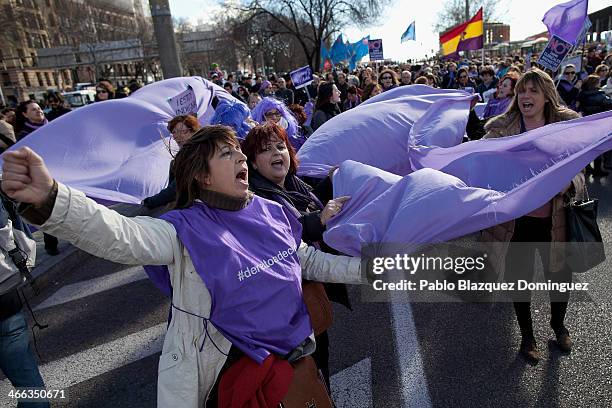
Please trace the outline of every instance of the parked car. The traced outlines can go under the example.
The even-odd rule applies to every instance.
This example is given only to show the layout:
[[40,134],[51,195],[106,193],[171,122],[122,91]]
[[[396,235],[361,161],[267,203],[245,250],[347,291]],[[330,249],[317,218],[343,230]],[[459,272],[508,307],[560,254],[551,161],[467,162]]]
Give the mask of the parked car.
[[81,107],[94,102],[95,100],[95,90],[78,90],[80,91],[66,92],[62,93],[62,94],[67,102],[73,109]]

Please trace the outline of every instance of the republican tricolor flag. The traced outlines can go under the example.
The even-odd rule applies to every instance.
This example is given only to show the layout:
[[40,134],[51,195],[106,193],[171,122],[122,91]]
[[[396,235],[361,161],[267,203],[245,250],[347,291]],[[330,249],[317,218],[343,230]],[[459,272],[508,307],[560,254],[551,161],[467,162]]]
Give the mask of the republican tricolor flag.
[[440,35],[440,42],[443,56],[448,56],[456,53],[459,51],[474,50],[483,49],[483,35],[484,31],[483,22],[483,10],[481,7],[474,17],[468,21],[450,29]]

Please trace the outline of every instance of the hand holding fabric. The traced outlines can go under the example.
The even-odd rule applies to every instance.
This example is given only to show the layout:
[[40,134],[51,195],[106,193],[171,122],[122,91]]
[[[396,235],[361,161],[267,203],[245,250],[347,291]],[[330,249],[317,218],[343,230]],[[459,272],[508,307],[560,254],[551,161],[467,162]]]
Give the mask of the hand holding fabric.
[[339,213],[342,209],[344,203],[350,199],[350,196],[342,196],[335,199],[330,200],[322,211],[320,217],[322,225],[326,225],[328,221]]
[[39,206],[43,204],[48,197],[53,187],[54,182],[42,158],[28,147],[23,147],[17,150],[6,152],[3,156],[4,161],[3,168],[1,188],[10,198],[23,203],[30,203]]

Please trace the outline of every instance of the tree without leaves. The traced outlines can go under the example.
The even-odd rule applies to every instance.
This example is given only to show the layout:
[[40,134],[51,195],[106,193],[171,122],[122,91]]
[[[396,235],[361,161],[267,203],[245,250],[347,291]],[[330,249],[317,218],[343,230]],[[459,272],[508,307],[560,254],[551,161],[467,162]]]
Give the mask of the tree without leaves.
[[274,65],[275,71],[286,71],[299,66],[308,64],[304,56],[300,45],[295,37],[285,34],[274,34],[279,28],[278,23],[269,16],[261,16],[257,18],[248,18],[243,14],[221,20],[219,22],[233,43],[233,47],[241,57],[250,57],[250,62],[253,66],[253,71],[256,72],[264,66]]
[[86,62],[94,67],[95,81],[100,77],[107,77],[111,73],[105,69],[103,64],[100,60],[99,55],[104,50],[103,42],[124,39],[113,30],[105,30],[99,15],[87,4],[83,1],[67,0],[56,0],[55,5],[59,20],[60,20],[61,32],[66,38],[71,46],[75,48],[75,52],[83,51],[81,57],[85,57]]
[[[442,33],[453,27],[466,21],[465,16],[465,0],[449,0],[442,11],[438,13],[437,20],[434,28],[437,32]],[[469,6],[469,18],[473,17],[481,6],[483,9],[483,18],[485,23],[498,20],[500,16],[507,12],[507,6],[503,6],[498,0],[471,0]]]
[[362,26],[372,25],[377,21],[371,16],[380,16],[385,6],[390,3],[390,0],[356,0],[352,1],[344,0],[252,0],[242,10],[249,19],[259,18],[266,16],[277,24],[268,27],[273,35],[286,35],[295,38],[301,46],[304,56],[314,70],[319,69],[321,42],[330,43],[333,35],[345,27],[357,25]]

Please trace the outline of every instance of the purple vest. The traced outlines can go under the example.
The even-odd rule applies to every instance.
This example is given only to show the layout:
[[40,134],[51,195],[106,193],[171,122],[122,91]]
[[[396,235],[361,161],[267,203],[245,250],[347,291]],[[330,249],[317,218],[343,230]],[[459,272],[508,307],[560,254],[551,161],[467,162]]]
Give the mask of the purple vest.
[[[312,332],[309,316],[302,297],[301,280],[301,269],[297,252],[301,239],[301,226],[298,220],[277,203],[255,196],[247,207],[238,211],[230,211],[212,208],[201,202],[196,203],[190,208],[171,211],[160,217],[173,224],[181,241],[189,253],[195,268],[210,292],[212,303],[209,320],[233,344],[260,364],[270,353],[286,355],[307,338]],[[167,269],[165,276],[156,268],[145,267],[150,276],[163,291],[169,293]]]

